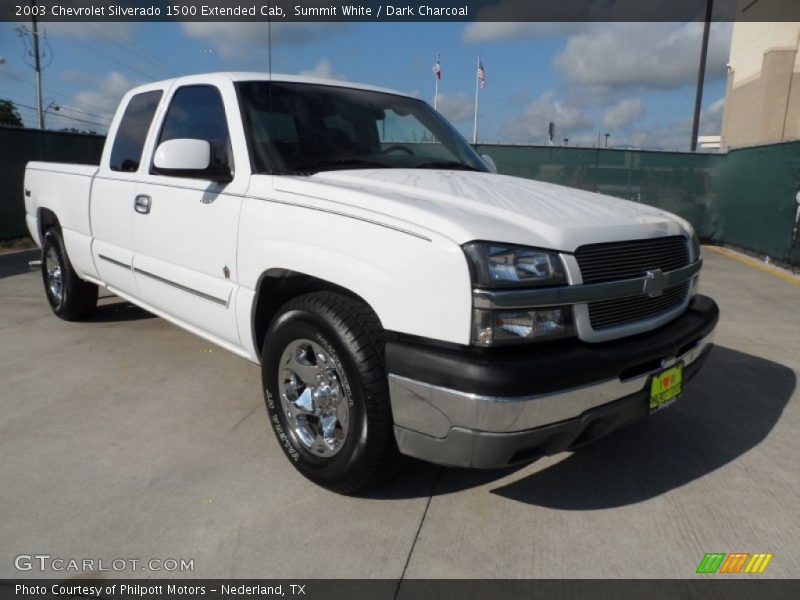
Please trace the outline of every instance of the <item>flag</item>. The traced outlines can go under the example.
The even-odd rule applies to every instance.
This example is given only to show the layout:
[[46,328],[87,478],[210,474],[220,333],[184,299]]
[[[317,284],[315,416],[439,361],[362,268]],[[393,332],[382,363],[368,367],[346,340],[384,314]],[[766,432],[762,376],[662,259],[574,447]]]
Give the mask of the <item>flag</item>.
[[486,83],[485,70],[481,62],[479,61],[477,72],[477,78],[480,83],[480,88],[483,89]]
[[436,62],[433,68],[433,72],[435,76],[436,79],[440,80],[441,78],[441,69],[439,60],[438,55],[436,61]]

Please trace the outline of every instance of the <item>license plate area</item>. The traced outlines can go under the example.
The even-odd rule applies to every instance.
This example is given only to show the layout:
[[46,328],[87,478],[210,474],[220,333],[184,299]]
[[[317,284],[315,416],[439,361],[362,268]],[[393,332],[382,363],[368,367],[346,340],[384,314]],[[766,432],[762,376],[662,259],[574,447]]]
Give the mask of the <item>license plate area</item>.
[[671,404],[681,396],[683,392],[683,375],[684,365],[680,362],[653,375],[650,380],[649,388],[650,392],[649,397],[649,409],[651,413],[656,412],[665,408]]

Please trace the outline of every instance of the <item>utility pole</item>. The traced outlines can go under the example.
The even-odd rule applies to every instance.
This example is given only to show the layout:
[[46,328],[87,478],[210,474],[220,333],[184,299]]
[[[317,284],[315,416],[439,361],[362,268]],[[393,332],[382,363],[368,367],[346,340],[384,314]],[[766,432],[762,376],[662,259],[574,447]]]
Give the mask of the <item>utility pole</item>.
[[713,9],[713,0],[707,0],[707,1],[701,51],[700,62],[698,72],[697,86],[692,129],[691,148],[691,152],[695,152],[697,148],[698,135],[699,131],[699,124],[701,109],[708,45],[710,26]]
[[39,36],[36,12],[36,0],[31,0],[31,4],[34,9],[32,12],[32,23],[33,45],[35,67],[34,65],[35,75],[36,97],[37,121],[39,129],[44,129],[44,115],[42,105],[41,67],[39,41]]

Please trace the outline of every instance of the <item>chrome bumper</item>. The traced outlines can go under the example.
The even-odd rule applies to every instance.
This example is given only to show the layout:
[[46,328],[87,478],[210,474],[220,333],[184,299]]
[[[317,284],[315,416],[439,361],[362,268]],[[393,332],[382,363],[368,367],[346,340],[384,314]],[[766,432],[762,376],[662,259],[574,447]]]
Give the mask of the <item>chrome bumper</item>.
[[505,397],[482,396],[449,389],[390,374],[388,380],[397,441],[401,452],[430,461],[460,466],[499,466],[481,463],[480,457],[474,457],[477,441],[472,438],[473,456],[465,456],[463,462],[448,451],[445,458],[430,454],[429,448],[436,447],[448,437],[460,438],[459,446],[465,443],[465,436],[482,435],[481,445],[503,437],[516,437],[536,429],[579,418],[586,413],[623,398],[644,392],[651,375],[680,361],[688,368],[713,344],[713,330],[681,355],[664,360],[659,367],[624,380],[617,378],[558,392],[531,396]]

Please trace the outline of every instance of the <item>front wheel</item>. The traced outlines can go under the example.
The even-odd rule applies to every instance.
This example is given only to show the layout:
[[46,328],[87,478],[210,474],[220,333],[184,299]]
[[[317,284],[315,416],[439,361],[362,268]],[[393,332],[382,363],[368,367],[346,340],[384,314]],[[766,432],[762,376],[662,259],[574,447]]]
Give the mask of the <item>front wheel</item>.
[[262,379],[270,422],[281,446],[298,471],[317,484],[341,493],[354,493],[381,483],[394,473],[401,459],[396,446],[383,357],[383,332],[377,317],[369,307],[354,299],[333,292],[318,292],[300,296],[283,306],[268,329],[262,354]]
[[74,270],[67,254],[60,231],[55,228],[51,228],[45,234],[42,249],[42,272],[43,282],[47,299],[54,313],[61,318],[69,321],[82,319],[91,316],[97,306],[98,290],[97,285],[81,280]]

